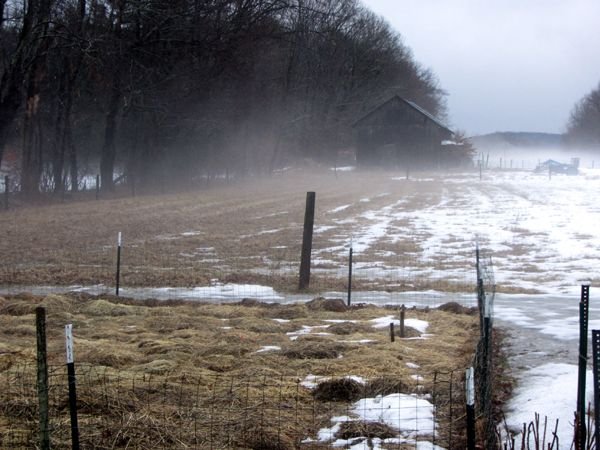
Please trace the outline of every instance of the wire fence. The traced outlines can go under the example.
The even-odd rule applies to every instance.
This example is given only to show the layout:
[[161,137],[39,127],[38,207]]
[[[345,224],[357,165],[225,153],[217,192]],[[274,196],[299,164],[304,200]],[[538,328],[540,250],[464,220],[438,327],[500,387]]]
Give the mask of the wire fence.
[[496,288],[492,260],[491,256],[481,252],[478,246],[476,252],[478,289],[477,295],[480,320],[480,335],[473,361],[475,375],[476,393],[475,398],[476,402],[475,409],[480,432],[479,441],[483,443],[486,449],[499,448],[497,428],[498,420],[494,399],[495,375],[494,340],[495,336],[493,324],[493,311],[495,292]]
[[[459,251],[445,247],[427,249],[423,254],[403,253],[398,249],[393,255],[375,250],[354,253],[352,267],[349,258],[349,246],[323,257],[318,247],[314,248],[309,289],[298,290],[300,249],[288,249],[289,240],[263,240],[265,251],[259,250],[256,257],[237,254],[234,248],[218,252],[212,247],[201,247],[189,236],[179,236],[162,242],[152,241],[124,242],[119,270],[119,295],[133,298],[180,299],[227,302],[237,302],[245,298],[285,303],[309,300],[317,296],[341,298],[352,303],[398,304],[435,307],[452,300],[467,306],[475,306],[474,292],[476,283],[472,251]],[[35,254],[7,256],[0,261],[0,294],[14,294],[25,291],[35,294],[42,294],[78,291],[99,295],[116,293],[117,253],[115,244],[78,246],[72,242],[66,249],[38,248]],[[173,242],[180,238],[188,243]]]
[[[392,376],[366,382],[349,378],[312,380],[289,377],[274,378],[264,375],[251,378],[240,378],[225,376],[196,376],[184,373],[160,375],[135,374],[80,364],[77,369],[79,428],[81,448],[109,449],[118,448],[183,448],[206,449],[244,448],[261,449],[324,448],[350,446],[369,449],[374,441],[389,448],[417,447],[419,442],[435,444],[445,448],[464,448],[464,393],[460,374],[452,372],[432,374],[433,384],[427,387],[417,382],[410,386]],[[19,366],[3,372],[0,410],[3,423],[0,439],[0,448],[34,448],[37,444],[38,411],[35,366]],[[67,375],[65,366],[51,366],[49,372],[50,434],[52,448],[71,448],[68,397]]]

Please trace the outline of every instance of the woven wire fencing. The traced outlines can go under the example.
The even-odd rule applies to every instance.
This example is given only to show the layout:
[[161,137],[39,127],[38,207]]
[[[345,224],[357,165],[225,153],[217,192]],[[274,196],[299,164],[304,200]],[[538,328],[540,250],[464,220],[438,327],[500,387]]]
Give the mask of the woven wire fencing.
[[498,436],[496,426],[499,421],[495,414],[494,405],[494,379],[495,375],[494,360],[494,348],[493,309],[496,288],[492,261],[492,257],[482,252],[477,248],[477,265],[478,291],[477,295],[480,320],[480,338],[477,344],[473,362],[476,384],[476,412],[480,425],[479,430],[480,434],[479,441],[484,443],[486,448],[496,448],[498,444],[497,440]]
[[[184,373],[155,375],[130,373],[80,364],[77,368],[78,413],[81,447],[100,449],[129,448],[260,449],[329,448],[336,446],[368,449],[374,442],[389,448],[405,449],[434,444],[448,449],[464,447],[464,393],[461,375],[453,372],[432,374],[433,383],[425,386],[417,380],[410,386],[391,376],[366,382],[347,378],[312,380],[289,377],[274,378],[264,375],[244,379],[227,376],[194,376]],[[37,406],[36,371],[34,366],[15,366],[4,372],[0,394],[1,448],[35,448],[37,436]],[[67,376],[65,366],[51,366],[49,372],[50,431],[52,448],[71,448]]]
[[[207,245],[203,236],[162,235],[157,241],[128,242],[125,235],[121,256],[119,295],[133,298],[184,299],[204,301],[235,302],[248,298],[282,303],[309,300],[318,296],[341,298],[356,303],[400,304],[435,307],[452,300],[473,307],[476,282],[473,248],[458,251],[453,246],[426,249],[423,253],[374,249],[354,252],[351,267],[348,246],[333,250],[314,245],[309,289],[298,291],[300,244],[293,246],[277,237],[262,240],[260,247],[235,247],[219,250]],[[50,244],[46,249],[43,242],[34,252],[9,254],[0,260],[0,295],[27,291],[36,294],[82,291],[94,294],[116,294],[117,252],[115,242],[102,245],[78,245],[75,241],[58,250]]]

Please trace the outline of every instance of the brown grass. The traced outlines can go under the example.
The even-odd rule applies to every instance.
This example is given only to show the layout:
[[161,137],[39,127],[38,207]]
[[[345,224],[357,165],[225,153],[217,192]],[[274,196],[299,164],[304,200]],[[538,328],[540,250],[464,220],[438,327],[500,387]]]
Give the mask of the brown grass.
[[[348,240],[369,223],[362,214],[391,205],[401,198],[407,201],[396,209],[411,210],[439,199],[441,186],[433,182],[409,183],[391,179],[392,174],[358,172],[335,175],[318,171],[314,173],[293,172],[267,179],[254,179],[212,189],[182,193],[68,203],[17,209],[0,213],[0,285],[53,285],[113,283],[117,232],[122,231],[124,238],[122,279],[125,286],[188,286],[207,285],[214,277],[226,282],[267,284],[285,290],[296,289],[306,190],[317,191],[316,226],[334,227],[314,236],[314,250],[333,262],[326,266],[335,270],[346,265],[346,253],[326,250],[340,245],[340,238]],[[361,255],[362,261],[378,260],[395,267],[408,254],[417,254],[421,250],[418,239],[409,238],[398,240],[383,237],[373,244],[370,254]],[[390,223],[391,229],[405,230],[410,224],[404,219]],[[352,206],[335,213],[330,211],[344,203]]]
[[[440,311],[407,310],[406,316],[428,320],[433,338],[390,342],[387,329],[374,329],[369,320],[389,314],[389,310],[368,306],[357,307],[338,312],[307,305],[232,304],[228,305],[175,302],[144,302],[134,300],[77,295],[39,297],[23,295],[3,298],[0,303],[0,377],[4,381],[6,404],[0,407],[0,442],[11,430],[30,426],[35,420],[35,369],[34,308],[40,304],[47,307],[49,361],[53,371],[64,371],[63,327],[67,320],[73,323],[80,395],[80,422],[88,434],[95,429],[107,435],[93,438],[112,443],[113,449],[155,442],[173,448],[191,440],[190,433],[212,440],[216,448],[296,448],[298,439],[311,436],[337,412],[333,409],[314,405],[353,400],[359,395],[385,395],[395,392],[432,392],[434,370],[461,370],[468,365],[474,349],[477,327],[475,317]],[[342,334],[300,336],[295,342],[286,334],[306,326],[330,326],[312,330],[321,333],[343,325],[324,321],[332,319],[352,321]],[[313,391],[298,385],[309,374],[332,378]],[[54,414],[67,414],[64,379],[58,378],[60,387],[52,388],[62,404]],[[416,371],[407,367],[407,361],[420,365],[418,373],[425,378],[419,384],[411,377]],[[347,379],[347,375],[361,376],[368,380],[366,387]],[[68,441],[67,422],[55,434]],[[257,352],[264,346],[280,346],[282,351]],[[206,430],[206,417],[211,417],[212,433]],[[375,425],[368,425],[370,435],[376,436]],[[285,317],[290,322],[277,322],[272,319]],[[225,442],[219,430],[228,429]],[[358,344],[360,339],[371,339],[372,343]],[[190,424],[204,427],[193,432]],[[113,424],[110,433],[103,426]],[[33,397],[23,397],[25,390]]]

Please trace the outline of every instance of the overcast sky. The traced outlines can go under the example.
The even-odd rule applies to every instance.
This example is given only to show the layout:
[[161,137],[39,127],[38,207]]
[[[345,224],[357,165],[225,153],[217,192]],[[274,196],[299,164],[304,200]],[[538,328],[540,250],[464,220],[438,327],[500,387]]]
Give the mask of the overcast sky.
[[469,135],[500,131],[526,131],[563,132],[573,104],[600,83],[600,0],[362,0],[371,10],[382,16],[402,35],[404,43],[412,49],[416,60],[436,73],[442,86],[448,93],[449,118],[451,127],[466,130]]

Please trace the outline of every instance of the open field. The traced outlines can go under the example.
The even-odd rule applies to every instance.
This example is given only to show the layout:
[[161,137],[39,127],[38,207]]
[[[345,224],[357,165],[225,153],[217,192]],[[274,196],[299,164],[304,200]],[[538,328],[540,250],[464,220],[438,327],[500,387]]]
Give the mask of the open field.
[[[479,173],[442,173],[412,174],[408,180],[402,172],[336,172],[317,169],[310,171],[289,171],[263,179],[250,179],[191,192],[60,204],[33,208],[20,208],[0,213],[0,286],[5,290],[20,286],[59,285],[102,286],[106,293],[114,286],[117,232],[122,231],[124,239],[121,287],[206,287],[206,294],[190,293],[189,298],[219,297],[213,287],[224,283],[267,286],[282,294],[280,300],[296,290],[306,191],[317,192],[313,260],[312,294],[346,290],[349,246],[354,250],[354,288],[359,291],[403,292],[435,290],[442,292],[473,292],[475,242],[493,256],[498,291],[513,293],[569,293],[584,280],[594,281],[600,267],[600,239],[595,225],[600,214],[593,200],[600,181],[598,170],[588,169],[578,177],[536,175],[523,171],[489,171],[479,180]],[[256,297],[251,290],[243,296]]]
[[[421,261],[423,235],[409,232],[409,218],[393,216],[399,211],[415,210],[440,201],[443,189],[437,182],[403,182],[383,173],[324,173],[290,172],[267,179],[243,181],[236,184],[188,193],[64,204],[35,208],[24,208],[0,214],[0,255],[0,285],[27,285],[114,284],[116,234],[121,231],[124,237],[123,264],[123,286],[192,286],[207,285],[214,279],[227,282],[266,284],[284,290],[296,288],[306,191],[317,191],[313,263],[315,281],[320,277],[333,280],[345,277],[349,244],[352,239],[358,268],[383,268],[379,275],[385,278],[385,268],[398,267],[401,260],[422,264],[422,270],[431,270],[431,261]],[[473,246],[459,255],[473,264]],[[426,277],[415,277],[414,282],[428,288]],[[440,263],[458,266],[456,262],[441,259]],[[331,287],[343,287],[345,283],[332,281]],[[464,284],[462,275],[456,284]],[[416,286],[405,286],[405,291]]]
[[[65,306],[77,299],[83,309],[91,302],[117,302],[107,293],[113,292],[117,233],[124,232],[122,294],[145,298],[184,298],[207,302],[238,302],[255,298],[281,304],[275,307],[253,309],[231,306],[261,317],[259,328],[271,334],[267,355],[253,353],[264,338],[244,341],[243,352],[231,353],[219,334],[216,351],[199,348],[200,357],[186,357],[174,364],[162,356],[189,326],[189,318],[166,319],[180,303],[166,303],[157,322],[163,325],[167,341],[129,348],[119,332],[115,341],[127,352],[83,353],[92,366],[120,373],[134,385],[138,376],[159,380],[198,370],[231,375],[236,381],[247,377],[236,369],[250,367],[245,356],[277,357],[275,376],[285,377],[285,386],[299,387],[309,373],[339,368],[349,351],[364,358],[351,358],[363,372],[379,359],[384,363],[365,376],[373,380],[394,367],[393,377],[407,380],[401,361],[375,352],[361,344],[373,331],[353,326],[350,348],[336,349],[345,357],[338,361],[331,349],[322,349],[321,340],[330,341],[332,335],[301,337],[298,341],[318,339],[306,346],[331,357],[301,363],[282,354],[299,355],[297,349],[286,354],[288,323],[267,320],[277,308],[305,308],[304,303],[320,294],[330,298],[345,298],[349,247],[354,249],[353,301],[389,305],[395,312],[400,304],[428,306],[427,315],[443,302],[456,301],[471,307],[475,304],[475,241],[492,257],[495,277],[488,280],[501,294],[500,319],[511,320],[505,312],[521,306],[505,303],[506,298],[542,302],[549,296],[575,298],[581,282],[597,284],[600,267],[600,237],[597,226],[600,214],[595,198],[600,182],[598,170],[587,169],[578,177],[541,176],[522,171],[487,171],[480,180],[477,173],[440,173],[403,175],[391,172],[298,172],[292,171],[261,180],[251,180],[185,193],[62,204],[0,212],[1,294],[12,304],[14,294],[23,291],[79,291],[66,297]],[[306,191],[317,191],[317,201],[311,285],[309,292],[296,291]],[[436,370],[463,370],[468,357],[447,348],[451,360],[433,358],[415,363],[423,386],[414,385],[405,392],[434,389],[430,382]],[[312,428],[293,435],[314,438],[340,410],[336,403],[327,413],[310,413]],[[10,329],[6,342],[12,345],[21,336],[31,339],[32,321]],[[344,320],[348,317],[307,316],[311,323],[301,324],[298,317],[289,317],[299,329],[315,325],[321,320]],[[186,429],[197,424],[193,405],[186,405]],[[305,423],[305,409],[292,407],[285,413],[277,408],[275,414],[283,417],[291,411]],[[146,317],[151,313],[113,314],[117,321]],[[195,354],[195,348],[176,345],[173,351],[179,355]],[[87,345],[97,342],[112,343],[104,334],[92,334]],[[256,417],[239,416],[231,422],[255,423]],[[4,362],[18,354],[7,348],[2,353]],[[426,342],[437,343],[443,333],[437,330]],[[151,403],[154,396],[146,391],[138,398]],[[29,303],[61,298],[43,295]],[[131,342],[144,341],[129,328]],[[450,339],[453,350],[463,348],[461,342]],[[374,392],[366,384],[361,392],[368,397]],[[521,343],[526,354],[534,341]],[[102,388],[119,398],[119,389]],[[545,326],[538,313],[532,323]],[[543,354],[552,359],[553,349],[544,349]],[[100,297],[87,297],[85,291],[100,293]],[[573,412],[565,407],[563,423]],[[215,319],[202,319],[209,329]],[[132,359],[132,354],[142,354],[146,360]],[[269,387],[275,397],[283,390]],[[213,404],[205,416],[220,408]],[[379,339],[385,340],[386,332],[380,329]],[[340,315],[355,315],[359,308]],[[169,389],[160,401],[171,397]],[[257,392],[266,392],[265,383]],[[140,308],[130,302],[125,307]]]
[[[80,429],[85,448],[250,448],[255,449],[328,448],[336,438],[349,442],[363,436],[390,440],[379,448],[413,448],[415,440],[459,443],[464,436],[461,415],[455,416],[463,401],[461,374],[473,355],[479,322],[472,312],[456,306],[452,312],[408,309],[406,315],[405,337],[390,341],[389,322],[397,322],[398,310],[366,306],[345,308],[343,302],[319,300],[297,305],[260,304],[249,301],[233,305],[204,304],[196,302],[146,302],[80,295],[36,297],[25,295],[0,299],[0,399],[0,447],[22,448],[34,438],[36,425],[35,368],[35,306],[42,305],[48,310],[48,348],[51,371],[51,421],[54,448],[68,448],[69,434],[64,363],[63,325],[73,323],[79,386]],[[400,391],[405,396],[384,409],[392,418],[360,421],[360,411],[352,411],[352,405],[364,398],[395,395]],[[354,418],[342,421],[342,430],[331,428],[333,418],[344,415]],[[405,415],[418,413],[422,418],[407,420]],[[430,400],[436,408],[435,414],[426,407]]]

